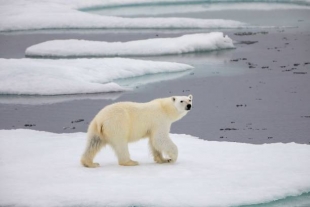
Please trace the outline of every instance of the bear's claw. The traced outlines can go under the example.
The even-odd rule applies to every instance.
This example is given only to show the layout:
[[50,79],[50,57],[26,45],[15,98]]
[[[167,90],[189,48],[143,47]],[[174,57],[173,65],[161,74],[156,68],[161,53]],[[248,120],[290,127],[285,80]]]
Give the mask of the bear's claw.
[[156,157],[154,159],[156,163],[162,164],[163,163],[168,163],[172,162],[172,159],[167,159]]

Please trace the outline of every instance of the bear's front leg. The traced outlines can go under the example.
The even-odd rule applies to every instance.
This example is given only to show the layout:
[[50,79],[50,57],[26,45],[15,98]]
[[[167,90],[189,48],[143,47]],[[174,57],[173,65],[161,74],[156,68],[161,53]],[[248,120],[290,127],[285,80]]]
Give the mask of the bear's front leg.
[[[178,150],[177,146],[173,143],[169,136],[169,133],[165,133],[161,131],[158,131],[160,132],[154,134],[151,138],[151,144],[155,151],[154,159],[156,162],[155,157],[156,154],[157,156],[156,160],[157,159],[159,159],[164,162],[176,162],[176,161],[178,157]],[[168,155],[170,159],[163,159],[161,152],[162,152]],[[159,154],[160,155],[162,156],[160,158]],[[157,153],[158,151],[160,154]]]
[[171,142],[169,147],[169,151],[168,149],[166,153],[167,153],[167,154],[170,158],[171,159],[167,161],[170,162],[176,162],[176,161],[178,157],[178,149],[176,145],[170,140],[170,137],[169,139]]
[[160,164],[162,163],[166,163],[171,162],[171,159],[165,159],[162,154],[163,153],[159,151],[155,149],[155,148],[151,142],[150,140],[149,142],[149,146],[153,156],[155,162]]

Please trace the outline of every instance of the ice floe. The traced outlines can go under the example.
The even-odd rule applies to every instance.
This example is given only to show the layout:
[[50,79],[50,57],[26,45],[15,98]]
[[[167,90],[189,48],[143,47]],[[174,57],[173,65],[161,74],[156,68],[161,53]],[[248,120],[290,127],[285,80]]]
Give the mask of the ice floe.
[[36,95],[52,95],[71,94],[94,93],[122,91],[127,89],[113,82],[114,80],[119,79],[166,72],[176,72],[191,69],[194,67],[185,64],[139,60],[122,58],[108,58],[104,59],[71,59],[55,60],[33,59],[0,59],[0,94]]
[[[195,28],[240,28],[247,27],[246,24],[238,21],[218,19],[203,19],[181,18],[127,18],[108,16],[102,16],[81,11],[79,9],[89,6],[109,5],[112,1],[103,2],[103,1],[83,1],[69,1],[49,0],[45,1],[33,0],[26,1],[18,0],[13,1],[2,1],[0,5],[0,31],[38,30],[39,29],[100,29],[114,28],[121,29],[135,29],[139,28],[143,29],[147,28],[164,29]],[[119,1],[119,4],[126,4],[126,1]],[[128,1],[128,3],[132,3],[135,1]]]
[[81,40],[54,40],[45,42],[29,47],[25,52],[27,56],[52,57],[80,57],[127,56],[144,56],[167,55],[209,51],[234,48],[233,41],[226,35],[221,32],[211,32],[213,33],[192,34],[171,38],[158,38],[125,42],[109,42]]
[[310,146],[292,143],[286,144],[281,143],[258,145],[236,143],[204,141],[188,135],[171,134],[171,138],[179,148],[179,160],[174,164],[155,164],[148,151],[147,139],[129,146],[132,158],[140,162],[140,166],[130,167],[119,166],[112,150],[108,147],[103,149],[94,160],[100,163],[101,167],[92,169],[82,167],[79,163],[79,159],[85,147],[86,133],[60,134],[20,129],[18,130],[0,130],[0,151],[1,155],[0,170],[1,183],[0,188],[0,206],[30,206],[34,207],[45,206],[173,206],[235,206],[262,203],[297,195],[310,191],[310,170],[309,166]]
[[[30,0],[26,1],[20,0],[8,1],[2,0],[0,6],[0,31],[40,30],[45,29],[53,30],[56,29],[210,29],[233,28],[251,28],[251,26],[245,23],[237,21],[224,19],[206,19],[184,18],[159,18],[145,17],[137,18],[137,16],[142,15],[155,16],[159,14],[185,12],[217,11],[220,10],[261,10],[284,9],[308,9],[310,4],[310,0],[260,0],[256,1],[216,0],[201,1],[197,6],[197,1],[191,0],[117,0],[91,0],[87,1],[79,0],[70,0],[66,1],[56,0],[48,0],[44,1],[36,0]],[[153,6],[161,5],[162,9],[146,8],[133,10],[133,6]],[[96,11],[89,11],[98,8],[105,9],[99,12],[102,14],[97,16]],[[129,16],[135,14],[135,18],[125,18],[120,16]],[[117,11],[119,8],[123,9],[122,12]],[[112,15],[121,15],[118,17]]]

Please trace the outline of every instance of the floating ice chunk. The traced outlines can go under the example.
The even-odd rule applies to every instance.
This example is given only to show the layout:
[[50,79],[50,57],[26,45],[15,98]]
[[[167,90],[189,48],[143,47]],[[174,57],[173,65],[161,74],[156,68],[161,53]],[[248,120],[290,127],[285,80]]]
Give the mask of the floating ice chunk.
[[[80,1],[64,1],[54,0],[44,1],[30,0],[28,1],[16,0],[14,1],[2,1],[0,5],[0,31],[36,30],[41,29],[105,29],[109,28],[124,29],[144,29],[148,28],[161,29],[199,28],[240,28],[247,27],[246,24],[238,21],[218,19],[204,19],[182,18],[127,18],[108,16],[102,16],[80,11],[77,9],[82,7],[81,6],[108,5],[101,1],[93,1],[84,4]],[[124,0],[122,4],[126,4]]]
[[188,69],[192,69],[192,66],[177,63],[149,61],[120,58],[108,58],[106,59],[87,59],[65,60],[51,60],[29,59],[0,59],[0,94],[47,95],[74,94],[107,92],[122,91],[126,89],[113,82],[113,80],[165,72],[174,72],[183,71]]
[[200,52],[224,49],[234,48],[233,41],[226,35],[220,32],[212,32],[214,33],[184,35],[184,36],[172,38],[159,38],[133,41],[127,42],[105,42],[81,40],[54,40],[41,43],[27,48],[26,53],[27,56],[52,57],[80,57],[125,56],[143,56],[166,55]]
[[18,129],[20,130],[0,130],[0,150],[1,154],[0,171],[1,182],[0,189],[0,206],[30,206],[34,207],[45,206],[183,206],[237,206],[267,202],[310,191],[310,170],[309,166],[310,146],[292,143],[286,144],[274,144],[256,145],[237,143],[203,141],[188,135],[171,134],[171,138],[179,148],[179,160],[174,164],[155,164],[149,154],[146,139],[130,145],[130,151],[133,159],[139,161],[141,165],[134,167],[125,167],[117,165],[117,160],[112,150],[108,147],[103,149],[94,160],[100,163],[101,167],[94,169],[85,168],[80,165],[79,160],[86,143],[86,133],[60,134]]

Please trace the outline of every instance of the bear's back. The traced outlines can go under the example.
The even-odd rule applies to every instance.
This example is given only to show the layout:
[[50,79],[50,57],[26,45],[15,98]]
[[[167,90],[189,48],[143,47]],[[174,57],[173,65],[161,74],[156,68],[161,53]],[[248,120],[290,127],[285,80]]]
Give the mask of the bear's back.
[[120,130],[124,131],[129,142],[135,141],[143,137],[147,137],[153,129],[158,127],[163,124],[164,120],[160,102],[156,101],[152,101],[147,103],[125,102],[121,102],[106,106],[103,110],[99,112],[95,119],[101,123],[106,127],[105,129],[106,133],[111,135],[115,133],[111,126],[115,127]]

